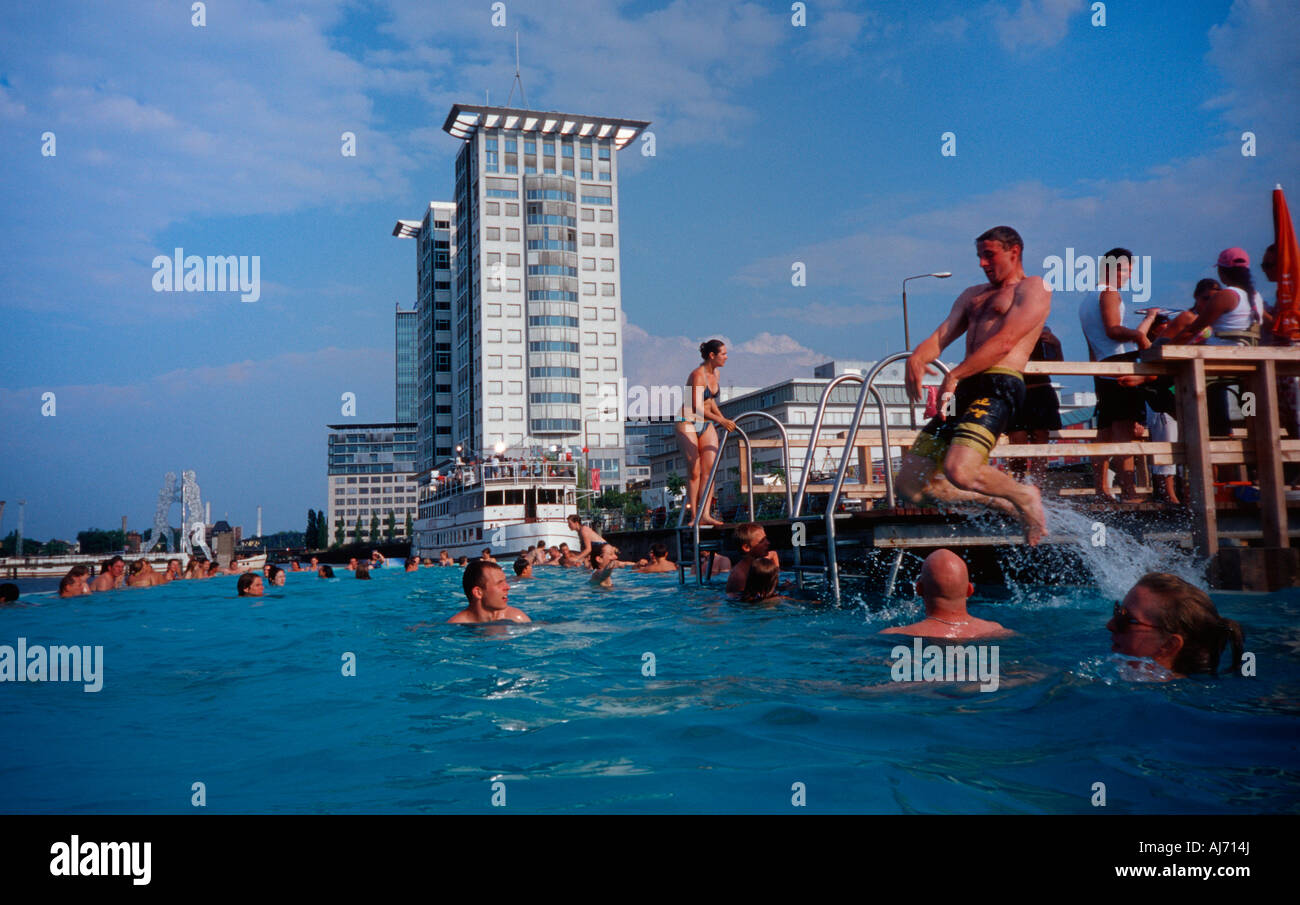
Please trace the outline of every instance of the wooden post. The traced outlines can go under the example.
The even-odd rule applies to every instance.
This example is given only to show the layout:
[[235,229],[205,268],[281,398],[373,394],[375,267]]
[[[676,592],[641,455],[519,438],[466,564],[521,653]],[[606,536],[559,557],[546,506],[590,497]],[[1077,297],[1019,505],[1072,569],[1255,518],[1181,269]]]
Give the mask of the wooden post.
[[1254,440],[1260,495],[1260,506],[1264,546],[1268,548],[1284,548],[1289,546],[1289,537],[1282,458],[1280,446],[1280,420],[1275,361],[1259,361],[1254,371],[1251,389],[1255,396],[1255,414],[1248,422],[1248,432]]
[[1193,540],[1198,553],[1211,559],[1218,551],[1217,526],[1205,385],[1206,372],[1204,359],[1195,358],[1179,362],[1176,380],[1176,395],[1179,412],[1180,439],[1185,445],[1189,502],[1193,517]]

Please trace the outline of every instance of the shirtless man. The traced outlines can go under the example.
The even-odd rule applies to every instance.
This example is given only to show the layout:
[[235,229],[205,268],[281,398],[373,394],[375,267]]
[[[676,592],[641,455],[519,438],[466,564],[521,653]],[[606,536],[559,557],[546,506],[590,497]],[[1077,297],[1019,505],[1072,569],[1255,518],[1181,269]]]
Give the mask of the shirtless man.
[[131,564],[130,574],[127,583],[130,587],[151,587],[166,583],[164,576],[154,570],[151,564],[146,559],[142,558]]
[[939,549],[930,554],[923,563],[921,576],[916,585],[916,591],[924,600],[926,617],[917,623],[885,629],[881,634],[903,634],[926,637],[953,639],[967,639],[1001,637],[1014,634],[998,623],[969,616],[966,606],[967,598],[973,595],[974,589],[968,579],[968,570],[964,561],[949,549]]
[[[944,503],[973,502],[996,507],[1022,519],[1028,545],[1036,545],[1047,529],[1038,487],[1022,484],[987,463],[999,435],[1008,428],[1025,396],[1023,369],[1050,313],[1050,291],[1039,276],[1026,276],[1022,264],[1023,241],[1013,228],[999,225],[976,239],[979,262],[989,282],[967,288],[958,298],[946,320],[918,346],[906,362],[906,386],[912,400],[924,399],[923,378],[937,372],[928,365],[965,332],[967,357],[946,376],[939,390],[939,413],[925,426],[911,449],[904,456],[897,483],[900,496],[917,503],[925,497]],[[957,415],[947,419],[947,401],[955,396]]]
[[668,559],[668,551],[665,544],[657,542],[650,547],[650,558],[640,561],[636,570],[639,573],[652,573],[675,572],[677,568],[675,564]]
[[761,559],[771,560],[779,569],[779,555],[772,549],[771,544],[762,525],[755,522],[749,522],[738,526],[735,530],[735,537],[744,556],[732,566],[725,589],[726,593],[742,593],[746,586],[750,568],[755,561]]
[[508,605],[509,583],[499,564],[478,560],[469,564],[463,573],[462,584],[468,606],[447,621],[454,624],[467,624],[506,621],[525,623],[532,621],[521,611]]
[[581,546],[577,554],[580,560],[590,556],[593,544],[606,542],[602,536],[589,526],[583,525],[580,516],[572,514],[567,517],[568,526],[579,535]]
[[118,588],[126,567],[123,558],[119,555],[105,561],[100,574],[91,585],[91,590],[97,592],[113,590]]

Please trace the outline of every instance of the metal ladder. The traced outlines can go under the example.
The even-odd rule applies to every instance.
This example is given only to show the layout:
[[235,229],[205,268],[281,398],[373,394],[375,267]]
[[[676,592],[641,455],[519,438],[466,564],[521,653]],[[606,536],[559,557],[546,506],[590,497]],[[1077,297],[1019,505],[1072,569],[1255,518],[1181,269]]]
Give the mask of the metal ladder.
[[[895,508],[896,496],[890,451],[891,445],[887,410],[883,399],[873,384],[884,368],[911,355],[908,351],[892,354],[877,362],[865,377],[855,374],[843,374],[829,382],[822,395],[812,429],[792,516],[795,520],[801,516],[812,462],[825,412],[832,390],[841,383],[860,382],[862,386],[840,459],[836,478],[829,495],[824,515],[826,536],[826,566],[806,566],[802,564],[801,547],[794,547],[796,577],[802,589],[803,572],[818,572],[825,575],[836,605],[840,602],[839,570],[834,518],[835,511],[845,480],[849,463],[868,397],[874,397],[879,415],[882,449],[882,460],[886,489],[886,503],[889,508]],[[903,554],[899,549],[895,554],[886,590],[887,596],[892,595]],[[945,375],[951,369],[937,359],[934,363]],[[908,406],[912,427],[916,427],[914,406]],[[866,578],[871,576],[846,574],[845,577]]]
[[[705,575],[699,561],[701,550],[720,550],[723,542],[721,536],[716,540],[701,542],[700,514],[697,512],[693,521],[691,541],[687,543],[683,539],[684,530],[681,524],[686,509],[683,505],[676,526],[676,538],[679,584],[685,584],[687,555],[694,566],[698,584],[702,585],[712,577],[712,558],[709,562],[709,575]],[[752,417],[765,418],[774,424],[781,435],[783,455],[782,464],[785,474],[786,511],[793,514],[794,508],[790,485],[790,457],[788,433],[784,425],[772,414],[762,411],[742,413],[736,420]],[[756,521],[756,514],[753,487],[753,469],[752,450],[748,434],[737,425],[736,432],[743,441],[746,467],[749,521]],[[701,491],[699,500],[707,500],[712,490],[731,431],[724,429],[708,479]]]

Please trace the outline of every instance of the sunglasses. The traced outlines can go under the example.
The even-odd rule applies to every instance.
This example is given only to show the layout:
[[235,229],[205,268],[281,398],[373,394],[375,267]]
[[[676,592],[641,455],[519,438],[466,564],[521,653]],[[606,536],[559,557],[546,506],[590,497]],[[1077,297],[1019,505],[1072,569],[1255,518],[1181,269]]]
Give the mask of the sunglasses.
[[1122,603],[1116,602],[1113,609],[1113,621],[1118,629],[1122,631],[1126,631],[1135,626],[1142,626],[1149,627],[1154,629],[1163,630],[1160,626],[1140,621],[1131,615],[1124,607]]

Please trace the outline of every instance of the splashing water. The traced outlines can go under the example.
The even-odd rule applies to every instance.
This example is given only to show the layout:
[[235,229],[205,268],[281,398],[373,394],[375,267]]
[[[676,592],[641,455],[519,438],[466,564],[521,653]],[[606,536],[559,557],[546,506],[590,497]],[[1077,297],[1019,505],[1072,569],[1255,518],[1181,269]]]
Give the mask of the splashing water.
[[1105,596],[1121,599],[1141,576],[1149,572],[1169,572],[1199,587],[1206,587],[1205,564],[1194,553],[1165,542],[1140,539],[1122,528],[1103,520],[1109,517],[1104,514],[1098,518],[1096,513],[1081,513],[1070,507],[1066,501],[1059,499],[1043,499],[1049,532],[1053,539],[1071,541],[1071,548],[1081,559],[1095,585]]

